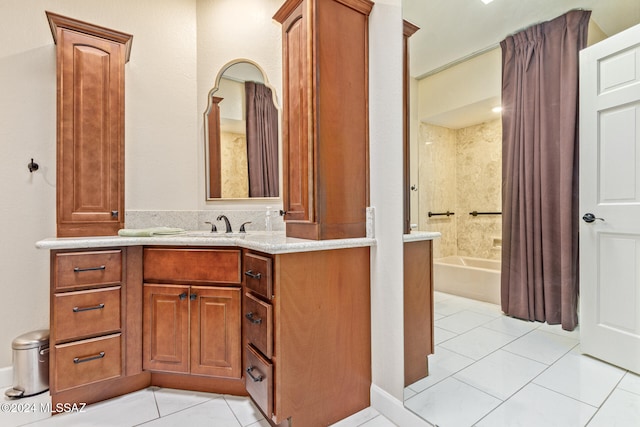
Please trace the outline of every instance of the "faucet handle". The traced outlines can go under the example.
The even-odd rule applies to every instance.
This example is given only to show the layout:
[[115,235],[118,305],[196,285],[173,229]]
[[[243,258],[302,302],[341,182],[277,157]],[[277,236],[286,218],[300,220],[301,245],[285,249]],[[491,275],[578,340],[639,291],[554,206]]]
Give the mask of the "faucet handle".
[[239,232],[241,233],[245,233],[246,232],[245,227],[246,224],[250,224],[253,222],[249,221],[244,223],[240,226],[240,228]]
[[216,223],[214,223],[210,221],[205,221],[205,224],[207,224],[211,225],[211,230],[212,234],[213,232],[217,232],[217,228],[215,224]]

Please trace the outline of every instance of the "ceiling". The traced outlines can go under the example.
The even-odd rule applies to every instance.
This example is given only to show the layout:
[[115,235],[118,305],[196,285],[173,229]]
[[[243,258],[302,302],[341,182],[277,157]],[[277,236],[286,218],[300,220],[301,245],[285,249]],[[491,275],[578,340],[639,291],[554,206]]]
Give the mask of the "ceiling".
[[572,9],[580,8],[592,10],[592,18],[608,37],[640,22],[640,0],[495,0],[487,5],[480,0],[403,0],[403,17],[421,28],[410,39],[411,76],[419,78],[451,63],[480,51],[497,46],[505,37],[531,25],[552,19]]
[[[592,11],[591,18],[608,37],[640,22],[640,0],[495,0],[487,5],[480,0],[403,0],[403,18],[421,28],[410,39],[410,75],[419,79],[430,76],[483,52],[498,48],[500,43],[505,37],[531,25],[550,20],[571,10],[580,8]],[[428,110],[437,110],[437,113],[419,117],[420,121],[453,129],[458,129],[497,118],[490,108],[499,104],[500,88],[498,84],[485,99],[476,99],[467,94],[456,94],[456,108],[446,109],[439,96],[432,97],[433,102]],[[465,76],[458,74],[459,81],[472,82],[475,75],[485,75],[495,73],[500,64],[496,64],[490,69],[474,65],[465,68],[474,75]]]

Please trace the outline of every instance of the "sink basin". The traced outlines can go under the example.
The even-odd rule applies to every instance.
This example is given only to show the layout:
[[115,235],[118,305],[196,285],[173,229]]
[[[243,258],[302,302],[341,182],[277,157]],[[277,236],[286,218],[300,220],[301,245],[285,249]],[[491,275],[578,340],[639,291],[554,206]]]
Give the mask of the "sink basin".
[[188,231],[181,236],[186,237],[192,237],[215,238],[244,238],[246,235],[246,233],[232,232],[234,233],[216,232],[212,232],[204,230],[200,230],[196,231]]

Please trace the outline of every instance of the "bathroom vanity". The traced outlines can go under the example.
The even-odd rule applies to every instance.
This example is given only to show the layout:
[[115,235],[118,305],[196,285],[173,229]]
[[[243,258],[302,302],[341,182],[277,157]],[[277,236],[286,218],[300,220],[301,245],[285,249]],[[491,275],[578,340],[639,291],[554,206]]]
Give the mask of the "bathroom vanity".
[[36,245],[51,252],[51,323],[50,390],[53,403],[91,403],[152,385],[238,395],[250,395],[273,425],[328,425],[369,406],[371,378],[370,285],[370,247],[376,241],[366,238],[317,241],[287,238],[282,233],[229,237],[177,236],[144,238],[116,237],[65,238],[41,240]]

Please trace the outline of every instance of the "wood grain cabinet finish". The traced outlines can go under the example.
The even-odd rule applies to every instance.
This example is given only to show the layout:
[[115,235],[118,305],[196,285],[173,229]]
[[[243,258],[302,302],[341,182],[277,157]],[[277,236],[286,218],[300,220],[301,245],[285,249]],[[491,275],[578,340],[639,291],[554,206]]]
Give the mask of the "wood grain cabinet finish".
[[[143,363],[144,369],[156,372],[169,372],[205,376],[241,379],[241,320],[240,253],[239,249],[181,248],[145,248],[144,254]],[[237,283],[238,286],[224,286],[228,283]],[[153,283],[153,279],[163,283]]]
[[404,353],[405,375],[405,386],[412,384],[428,375],[428,360],[427,356],[434,353],[433,285],[432,260],[432,240],[409,242],[404,242]]
[[193,287],[191,291],[196,297],[191,300],[191,373],[201,375],[231,378],[241,378],[241,292],[241,288],[201,287]]
[[143,355],[143,369],[148,370],[154,370],[185,373],[189,371],[189,286],[148,284],[144,283],[143,324],[144,332]]
[[245,252],[243,259],[244,263],[244,278],[246,288],[264,299],[269,300],[273,298],[272,260],[270,256],[260,255],[255,253]]
[[61,341],[71,340],[80,337],[94,336],[121,330],[121,299],[120,286],[98,289],[54,294],[53,327],[57,331],[56,340]]
[[259,254],[245,250],[245,270],[249,259],[260,257],[271,259],[273,293],[267,298],[246,284],[243,312],[244,373],[247,391],[272,424],[302,426],[330,425],[368,406],[371,381],[371,356],[369,247],[336,250],[273,255]]
[[85,340],[66,344],[55,345],[57,356],[57,365],[54,371],[55,381],[57,391],[64,391],[78,387],[97,383],[122,376],[122,369],[121,334],[114,335]]
[[124,228],[124,64],[128,61],[132,37],[128,34],[47,12],[49,22],[57,50],[57,235],[61,237],[115,235],[120,228]]
[[149,378],[142,373],[141,353],[142,315],[141,310],[142,288],[142,250],[138,247],[126,248],[108,248],[97,250],[59,250],[51,252],[50,337],[50,391],[53,403],[90,403],[133,391],[148,385]]
[[411,120],[410,113],[411,98],[410,93],[410,71],[409,38],[420,28],[404,19],[403,24],[403,233],[406,234],[410,233],[411,206],[410,163],[410,124]]
[[144,251],[144,281],[150,281],[196,283],[224,283],[241,285],[241,266],[240,251],[235,249],[185,248],[166,248],[146,247]]
[[79,289],[90,287],[117,285],[121,283],[122,279],[123,251],[119,249],[107,250],[71,252],[62,252],[56,253],[55,258],[52,264],[54,271],[56,291],[61,291]]
[[283,197],[287,236],[317,240],[339,238],[364,237],[366,233],[366,208],[369,204],[368,149],[368,16],[373,6],[370,0],[287,0],[273,17],[282,24],[283,40],[283,89],[284,95],[283,142],[284,190]]

